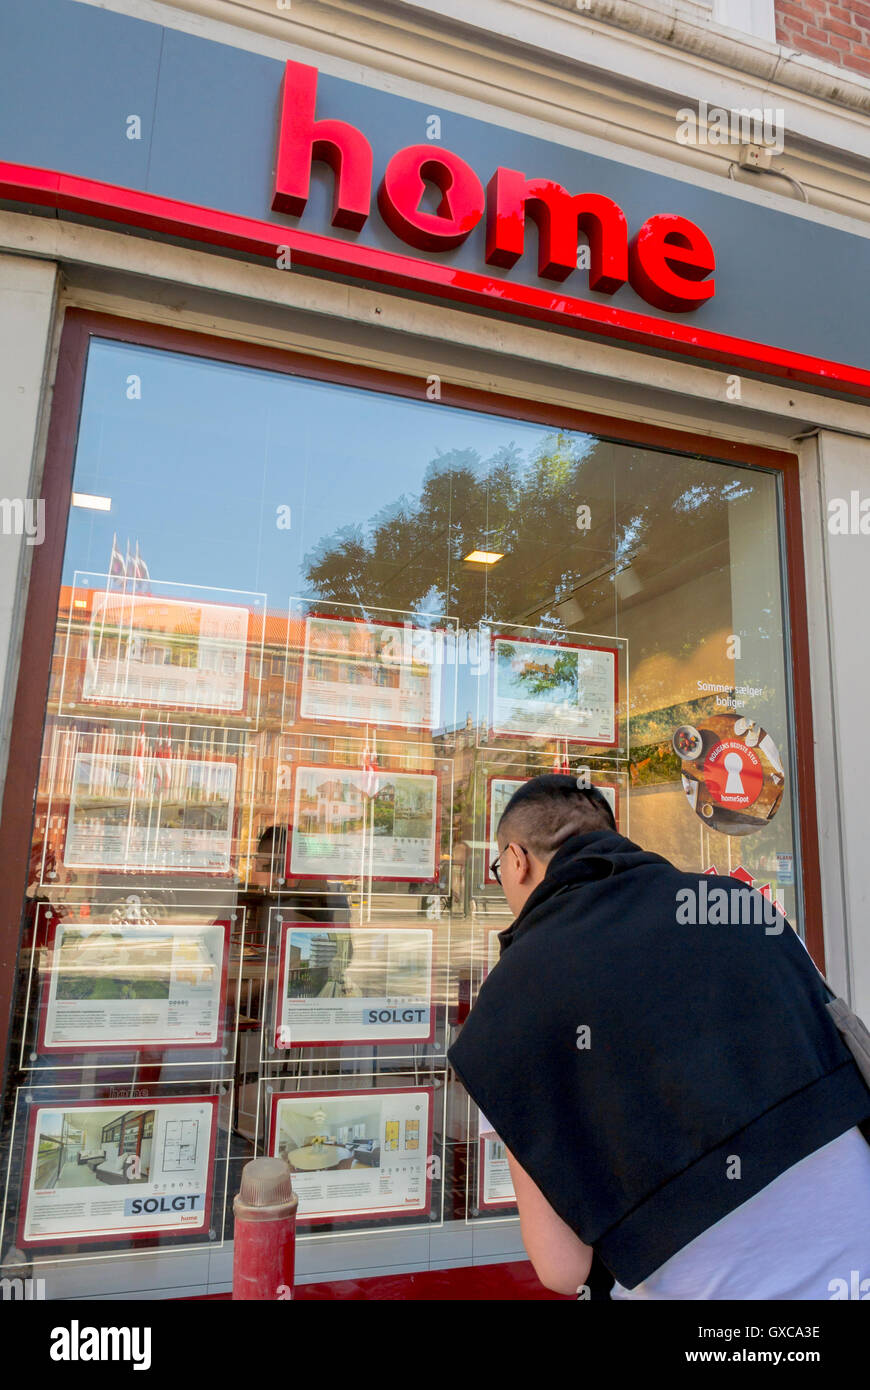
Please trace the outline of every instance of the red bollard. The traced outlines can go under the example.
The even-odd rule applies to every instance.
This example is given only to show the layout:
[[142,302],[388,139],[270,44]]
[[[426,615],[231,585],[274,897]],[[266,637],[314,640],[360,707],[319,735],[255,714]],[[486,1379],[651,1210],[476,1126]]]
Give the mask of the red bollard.
[[240,1190],[233,1203],[235,1225],[232,1299],[268,1301],[293,1299],[296,1217],[298,1198],[292,1189],[290,1167],[283,1158],[256,1158],[248,1162],[243,1169]]

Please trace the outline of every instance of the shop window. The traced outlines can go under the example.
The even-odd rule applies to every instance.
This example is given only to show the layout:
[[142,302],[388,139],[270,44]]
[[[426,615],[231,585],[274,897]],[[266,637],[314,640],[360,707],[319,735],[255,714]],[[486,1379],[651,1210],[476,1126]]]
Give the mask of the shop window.
[[[16,1120],[3,1239],[49,1258],[81,1259],[83,1291],[93,1250],[127,1259],[152,1246],[189,1248],[231,1236],[230,1199],[253,1148],[287,1156],[300,1198],[300,1239],[494,1220],[514,1211],[505,1155],[447,1071],[446,1052],[496,954],[508,912],[491,868],[494,821],[514,788],[539,772],[566,771],[604,789],[622,833],[689,870],[743,876],[801,925],[779,474],[493,414],[99,338],[90,342],[75,465],[75,490],[112,498],[110,512],[70,511],[34,823],[12,1081]],[[189,1194],[191,1223],[137,1224],[106,1214],[105,1183]],[[83,1207],[72,1226],[66,1187],[77,1186]],[[124,390],[132,374],[142,383],[135,401]]]

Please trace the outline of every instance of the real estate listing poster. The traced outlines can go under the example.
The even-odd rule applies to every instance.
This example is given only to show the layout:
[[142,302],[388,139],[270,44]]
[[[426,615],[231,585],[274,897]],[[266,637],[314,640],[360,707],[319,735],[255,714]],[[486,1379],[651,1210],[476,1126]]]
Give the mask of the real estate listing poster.
[[94,594],[89,630],[82,697],[86,700],[147,706],[170,706],[227,711],[241,710],[245,699],[245,676],[249,611],[243,607],[104,591]]
[[615,821],[619,824],[618,789],[612,785],[597,782],[592,784],[602,792],[608,802]]
[[272,1094],[270,1120],[270,1153],[285,1158],[292,1169],[294,1190],[299,1196],[299,1220],[308,1222],[361,1219],[397,1214],[419,1215],[430,1209],[430,1153],[433,1089],[429,1087],[366,1091]]
[[434,1011],[432,1005],[432,972],[433,934],[431,929],[380,929],[322,926],[284,922],[281,929],[277,1006],[276,1046],[280,1048],[368,1043],[431,1041],[434,1035]]
[[66,866],[99,869],[181,871],[225,873],[230,871],[236,778],[235,762],[79,753],[75,754],[64,856]]
[[500,818],[513,794],[527,779],[519,779],[492,777],[489,781],[488,847],[487,852],[486,877],[487,882],[496,883],[496,878],[490,867],[499,854],[496,838],[496,832]]
[[616,651],[608,648],[534,641],[495,634],[492,639],[491,726],[493,734],[557,737],[590,745],[614,746],[617,741],[617,678]]
[[504,1143],[492,1133],[479,1135],[479,1161],[478,1204],[481,1209],[489,1209],[516,1206],[516,1199]]
[[287,877],[343,878],[358,876],[397,880],[430,880],[438,876],[438,779],[435,773],[402,773],[379,770],[372,772],[333,767],[298,766],[295,778],[292,834],[289,838]]
[[306,618],[301,690],[300,717],[381,726],[427,729],[437,724],[438,683],[433,633],[427,629],[318,615]]
[[19,1241],[25,1246],[71,1241],[102,1241],[126,1237],[134,1239],[158,1232],[193,1233],[207,1229],[211,1210],[217,1102],[215,1097],[188,1097],[152,1102],[121,1100],[35,1105],[30,1109]]
[[216,1045],[220,1038],[225,997],[230,924],[146,926],[91,922],[57,923],[46,954],[49,966],[40,1018],[40,1051],[57,1052],[133,1047],[141,1045],[171,1047]]

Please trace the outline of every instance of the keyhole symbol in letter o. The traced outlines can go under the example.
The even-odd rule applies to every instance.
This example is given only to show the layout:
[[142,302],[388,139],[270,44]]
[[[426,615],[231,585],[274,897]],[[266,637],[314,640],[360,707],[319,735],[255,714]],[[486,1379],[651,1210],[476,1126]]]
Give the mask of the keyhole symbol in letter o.
[[[461,158],[449,150],[433,150],[432,145],[417,145],[401,149],[389,162],[378,192],[378,206],[384,220],[394,234],[418,249],[438,251],[451,249],[461,244],[482,218],[485,208],[485,196],[482,184],[473,169]],[[419,208],[428,181],[434,182],[442,194],[437,213],[423,211]]]

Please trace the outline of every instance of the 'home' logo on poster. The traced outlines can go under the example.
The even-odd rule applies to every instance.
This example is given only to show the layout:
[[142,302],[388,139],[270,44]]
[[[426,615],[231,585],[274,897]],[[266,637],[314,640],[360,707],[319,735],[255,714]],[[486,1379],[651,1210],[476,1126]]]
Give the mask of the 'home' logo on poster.
[[151,1328],[145,1328],[80,1326],[78,1320],[72,1320],[69,1327],[55,1327],[51,1333],[50,1358],[55,1361],[132,1361],[134,1370],[148,1370],[151,1365]]

